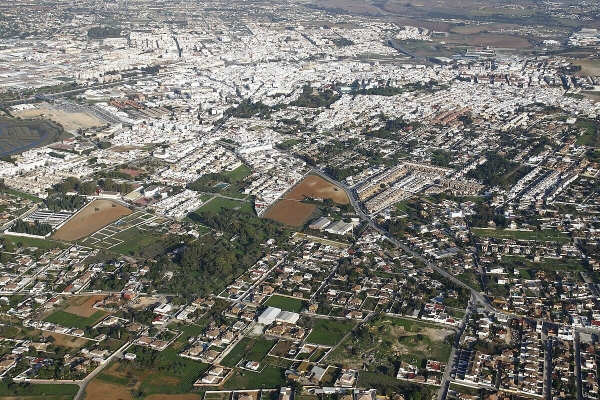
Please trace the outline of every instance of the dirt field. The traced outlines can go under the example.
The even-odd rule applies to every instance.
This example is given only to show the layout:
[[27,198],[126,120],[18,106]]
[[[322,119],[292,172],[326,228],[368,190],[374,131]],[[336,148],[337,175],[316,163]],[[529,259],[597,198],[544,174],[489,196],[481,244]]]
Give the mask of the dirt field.
[[[85,400],[133,400],[129,389],[124,387],[103,382],[95,379],[88,384],[85,390],[86,393]],[[145,398],[145,400],[201,400],[202,396],[195,394],[165,395],[154,394]]]
[[106,296],[98,295],[100,296],[82,297],[73,297],[69,302],[69,306],[64,310],[67,312],[81,316],[85,317],[89,317],[93,314],[98,310],[93,308],[93,306],[97,301],[101,300]]
[[26,110],[14,113],[15,117],[32,118],[45,117],[62,125],[65,131],[74,131],[80,128],[84,129],[94,127],[99,127],[107,124],[97,118],[85,113],[70,113],[60,110],[47,107],[42,108],[38,108]]
[[600,60],[582,60],[572,59],[568,60],[574,64],[574,65],[578,65],[582,67],[581,71],[580,71],[575,75],[582,76],[600,76]]
[[130,209],[109,200],[95,200],[77,214],[57,231],[52,237],[54,239],[72,241],[80,239],[93,233],[124,216],[133,213]]
[[348,204],[349,200],[347,194],[343,190],[332,184],[317,176],[311,175],[306,178],[297,186],[289,192],[285,199],[302,200],[306,197],[331,198],[335,202],[339,204]]
[[74,337],[69,335],[65,335],[51,332],[43,332],[44,337],[51,336],[55,338],[55,342],[53,344],[57,346],[61,346],[71,348],[80,348],[84,346],[88,341],[87,339]]
[[134,400],[130,392],[127,388],[102,382],[97,379],[93,379],[86,387],[85,392],[85,400]]
[[276,204],[265,214],[265,218],[269,218],[282,223],[293,226],[301,226],[310,216],[317,206],[313,204],[306,204],[296,200],[281,200]]

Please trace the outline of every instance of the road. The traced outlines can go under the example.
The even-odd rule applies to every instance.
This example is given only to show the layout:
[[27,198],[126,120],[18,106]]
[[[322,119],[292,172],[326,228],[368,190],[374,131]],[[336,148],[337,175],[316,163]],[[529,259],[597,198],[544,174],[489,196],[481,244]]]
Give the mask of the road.
[[577,389],[577,399],[582,400],[581,374],[581,364],[580,341],[580,334],[576,330],[574,337],[574,345],[575,367],[575,378]]
[[447,363],[437,396],[437,400],[442,400],[446,399],[450,383],[453,378],[451,375],[455,370],[456,358],[456,353],[462,336],[467,325],[467,322],[472,312],[476,312],[475,304],[472,296],[463,319],[462,319],[452,347],[451,353]]

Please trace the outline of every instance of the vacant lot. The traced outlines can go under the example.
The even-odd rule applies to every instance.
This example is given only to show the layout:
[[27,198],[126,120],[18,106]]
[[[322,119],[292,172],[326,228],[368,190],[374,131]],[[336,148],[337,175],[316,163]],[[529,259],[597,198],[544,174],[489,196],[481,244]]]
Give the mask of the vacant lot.
[[307,302],[301,299],[283,296],[274,295],[269,298],[265,304],[266,306],[270,306],[293,312],[299,312],[303,309],[307,307]]
[[354,321],[335,320],[317,319],[313,329],[306,340],[308,343],[312,343],[326,345],[336,345],[355,325]]
[[85,398],[87,400],[104,400],[108,399],[107,394],[110,394],[110,399],[130,400],[134,400],[130,392],[127,388],[117,385],[106,383],[101,381],[97,379],[93,379],[86,387],[85,392],[86,393]]
[[101,300],[106,296],[98,295],[100,296],[82,297],[73,297],[69,302],[69,306],[65,310],[66,312],[74,314],[81,316],[88,317],[94,314],[97,310],[92,307],[97,301]]
[[100,127],[106,124],[97,118],[85,113],[71,113],[49,107],[39,107],[37,108],[15,112],[13,115],[24,118],[37,118],[42,117],[47,118],[62,125],[66,131],[72,131],[80,128],[84,129],[94,127]]
[[289,192],[285,199],[292,200],[302,200],[308,197],[317,198],[329,198],[339,204],[348,204],[349,200],[347,194],[340,188],[317,176],[311,175],[306,178],[298,185]]
[[277,203],[265,214],[265,218],[269,218],[282,223],[293,226],[301,226],[310,216],[316,208],[316,205],[303,203],[297,200],[282,200]]
[[59,346],[71,348],[83,348],[88,341],[88,339],[84,338],[76,337],[68,335],[59,334],[54,332],[41,332],[44,337],[52,336],[56,340],[52,343],[56,346]]
[[124,216],[133,213],[130,209],[109,200],[95,200],[77,214],[56,232],[53,236],[54,239],[72,241],[80,239],[91,234]]

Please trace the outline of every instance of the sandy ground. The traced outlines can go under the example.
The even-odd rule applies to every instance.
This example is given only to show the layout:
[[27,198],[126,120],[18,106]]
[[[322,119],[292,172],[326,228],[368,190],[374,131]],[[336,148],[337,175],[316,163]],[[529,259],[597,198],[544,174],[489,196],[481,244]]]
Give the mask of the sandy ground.
[[98,127],[106,125],[106,123],[91,115],[84,113],[68,113],[64,111],[51,108],[38,108],[20,111],[12,114],[18,117],[27,118],[33,118],[44,117],[61,124],[66,131],[73,131],[80,128],[84,129],[94,127]]
[[[71,241],[80,239],[89,235],[106,226],[124,216],[133,213],[130,209],[109,200],[95,200],[87,206],[64,225],[51,237],[54,239]],[[99,207],[98,211],[94,210]]]
[[70,301],[70,305],[64,310],[67,312],[81,316],[88,317],[95,313],[95,312],[99,310],[93,308],[93,306],[97,301],[101,300],[106,296],[100,295],[99,296],[83,297],[75,297]]
[[306,204],[296,200],[281,200],[276,204],[265,214],[265,218],[269,218],[282,223],[293,226],[301,226],[310,216],[317,206],[313,204]]
[[332,184],[317,176],[311,175],[306,178],[297,186],[291,190],[285,198],[287,199],[302,200],[306,197],[330,198],[335,202],[339,204],[348,204],[349,200],[346,193],[340,188]]

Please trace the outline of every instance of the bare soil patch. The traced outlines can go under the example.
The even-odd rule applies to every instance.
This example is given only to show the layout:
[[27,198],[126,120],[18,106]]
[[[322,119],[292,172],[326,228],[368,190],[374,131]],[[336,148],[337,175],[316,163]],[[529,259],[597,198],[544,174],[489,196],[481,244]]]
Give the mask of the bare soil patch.
[[100,296],[82,297],[73,297],[71,301],[69,301],[69,306],[64,310],[67,312],[85,317],[89,317],[97,311],[97,309],[94,309],[93,306],[97,301],[101,300],[106,296],[98,295]]
[[54,239],[70,241],[78,240],[91,234],[115,221],[124,216],[133,213],[130,209],[109,200],[95,200],[78,213],[57,231],[53,236]]
[[584,60],[572,59],[568,60],[575,65],[579,65],[582,69],[576,75],[583,76],[600,76],[600,60]]
[[301,226],[310,216],[316,208],[316,205],[303,203],[296,200],[286,200],[284,199],[275,204],[265,215],[265,218],[269,218],[282,223],[293,226]]
[[133,400],[129,389],[120,386],[107,383],[94,379],[86,386],[85,393],[86,393],[85,398],[87,400]]
[[80,348],[84,346],[88,341],[87,339],[78,337],[51,332],[42,332],[43,336],[47,338],[48,336],[52,336],[55,340],[53,344],[56,346],[59,346],[71,348]]
[[285,198],[289,200],[302,200],[307,197],[318,198],[329,198],[339,204],[348,204],[349,200],[345,191],[338,187],[317,176],[312,175],[307,177],[298,185],[289,192]]
[[95,117],[85,113],[72,113],[48,107],[40,107],[38,108],[25,110],[14,113],[15,116],[25,118],[36,118],[43,117],[49,119],[62,125],[66,131],[73,131],[80,128],[85,129],[95,127],[100,127],[106,125],[106,123]]

